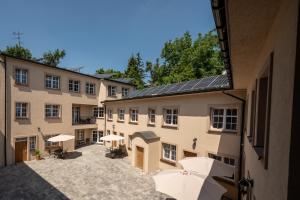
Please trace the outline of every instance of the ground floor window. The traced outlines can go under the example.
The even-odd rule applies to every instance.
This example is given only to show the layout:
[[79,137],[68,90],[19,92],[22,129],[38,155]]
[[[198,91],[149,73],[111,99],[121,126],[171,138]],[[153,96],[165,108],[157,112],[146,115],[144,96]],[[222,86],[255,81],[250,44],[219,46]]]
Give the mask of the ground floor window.
[[235,166],[235,159],[231,157],[227,156],[223,156],[214,154],[212,153],[208,153],[208,157],[214,159],[225,163],[226,164],[230,165]]
[[76,136],[77,140],[84,140],[84,130],[77,130],[77,134],[76,132],[77,138]]
[[162,158],[165,160],[174,161],[172,162],[176,161],[176,145],[166,144],[168,143],[162,143],[163,152],[162,153]]
[[30,146],[30,150],[35,150],[36,148],[36,136],[31,137],[29,139],[30,143],[29,148]]
[[59,143],[57,142],[49,142],[48,139],[52,137],[59,135],[57,134],[53,135],[49,135],[45,136],[45,148],[55,147],[59,145]]

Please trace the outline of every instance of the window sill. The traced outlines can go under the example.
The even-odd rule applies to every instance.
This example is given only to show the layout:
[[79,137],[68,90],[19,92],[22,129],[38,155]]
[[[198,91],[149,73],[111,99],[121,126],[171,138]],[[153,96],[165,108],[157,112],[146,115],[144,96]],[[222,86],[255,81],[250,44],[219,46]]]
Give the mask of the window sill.
[[153,123],[148,123],[147,126],[151,127],[155,127],[155,124]]
[[161,158],[160,161],[167,164],[172,166],[176,166],[176,162],[175,161],[171,161]]
[[114,120],[112,119],[107,119],[107,121],[112,122]]
[[69,90],[70,93],[76,94],[80,94],[80,91],[76,92],[77,91],[71,91]]
[[19,87],[29,87],[29,86],[28,82],[27,84],[17,83],[15,82],[14,86]]
[[15,120],[29,120],[29,117],[16,117]]
[[130,121],[129,124],[138,125],[138,122],[134,122]]
[[162,124],[162,128],[174,129],[178,129],[178,126],[172,125],[168,125],[164,124],[163,126]]
[[45,120],[54,120],[61,119],[61,117],[45,117]]
[[96,117],[96,119],[104,119],[104,117]]
[[53,91],[60,91],[62,89],[58,88],[51,88],[45,87],[45,89]]
[[117,120],[118,123],[124,123],[126,121],[122,120]]

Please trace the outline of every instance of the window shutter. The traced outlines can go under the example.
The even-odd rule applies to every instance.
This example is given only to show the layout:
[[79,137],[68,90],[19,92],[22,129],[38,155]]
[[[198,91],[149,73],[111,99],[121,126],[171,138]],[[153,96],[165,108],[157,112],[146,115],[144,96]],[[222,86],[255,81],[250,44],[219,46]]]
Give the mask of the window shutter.
[[265,134],[265,138],[264,161],[264,168],[267,169],[268,169],[268,156],[269,144],[270,126],[271,107],[272,91],[272,86],[273,68],[273,61],[274,53],[272,52],[270,56],[269,66],[268,73],[268,82],[267,95],[266,114],[266,119]]

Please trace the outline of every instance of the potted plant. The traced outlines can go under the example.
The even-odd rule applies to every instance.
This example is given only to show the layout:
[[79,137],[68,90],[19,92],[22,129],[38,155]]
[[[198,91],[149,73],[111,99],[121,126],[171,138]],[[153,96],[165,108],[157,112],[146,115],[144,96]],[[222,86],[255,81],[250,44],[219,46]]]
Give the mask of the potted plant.
[[41,151],[38,149],[36,149],[35,152],[36,160],[40,160],[41,158]]

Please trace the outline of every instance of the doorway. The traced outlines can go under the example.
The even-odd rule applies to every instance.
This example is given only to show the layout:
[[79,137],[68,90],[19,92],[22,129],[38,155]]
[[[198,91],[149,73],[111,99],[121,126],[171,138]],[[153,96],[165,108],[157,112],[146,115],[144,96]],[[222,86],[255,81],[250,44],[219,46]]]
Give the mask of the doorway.
[[136,146],[136,167],[137,167],[143,170],[144,162],[144,148]]
[[15,160],[16,164],[18,162],[27,161],[27,138],[24,138],[24,140],[19,140],[15,142]]
[[101,131],[93,130],[92,135],[93,135],[92,139],[93,137],[93,143],[98,143],[103,144],[103,141],[99,139],[104,136],[103,131]]

